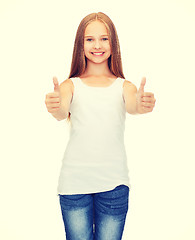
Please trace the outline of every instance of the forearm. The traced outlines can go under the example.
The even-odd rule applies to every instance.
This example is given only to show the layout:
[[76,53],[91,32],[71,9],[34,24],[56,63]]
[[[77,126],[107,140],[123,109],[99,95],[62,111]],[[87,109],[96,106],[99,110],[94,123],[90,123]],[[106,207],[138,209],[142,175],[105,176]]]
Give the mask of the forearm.
[[126,103],[126,111],[130,114],[137,115],[135,114],[140,114],[142,113],[140,109],[138,107],[137,99],[137,95],[136,93],[132,95],[131,98],[127,99],[129,100],[128,103],[127,105]]
[[132,105],[127,109],[126,108],[127,113],[135,115],[138,114],[136,106],[136,104],[132,103],[134,104],[130,104]]

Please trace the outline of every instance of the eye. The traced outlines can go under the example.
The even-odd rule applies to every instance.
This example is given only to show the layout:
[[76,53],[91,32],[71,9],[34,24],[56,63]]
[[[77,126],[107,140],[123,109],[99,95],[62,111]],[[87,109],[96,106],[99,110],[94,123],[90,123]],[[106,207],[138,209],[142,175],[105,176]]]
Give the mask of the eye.
[[106,38],[102,38],[103,41],[107,41],[109,39],[105,37]]
[[86,41],[90,41],[89,42],[93,40],[92,38],[87,38]]

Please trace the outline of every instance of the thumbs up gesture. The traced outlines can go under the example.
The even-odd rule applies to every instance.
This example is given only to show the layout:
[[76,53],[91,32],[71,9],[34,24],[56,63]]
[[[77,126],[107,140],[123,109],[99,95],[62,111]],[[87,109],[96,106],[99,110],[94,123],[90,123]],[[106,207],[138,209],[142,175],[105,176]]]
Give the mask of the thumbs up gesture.
[[60,92],[60,89],[58,81],[56,77],[53,77],[54,91],[56,92]]
[[145,113],[152,112],[155,105],[156,99],[154,98],[154,94],[150,92],[144,92],[144,88],[146,83],[146,79],[147,78],[143,77],[141,82],[140,87],[137,93],[136,102],[136,104],[137,112],[141,114]]
[[60,109],[61,101],[60,87],[58,81],[56,77],[53,77],[54,90],[55,91],[47,94],[46,95],[45,102],[47,109],[49,113],[54,113],[58,111]]

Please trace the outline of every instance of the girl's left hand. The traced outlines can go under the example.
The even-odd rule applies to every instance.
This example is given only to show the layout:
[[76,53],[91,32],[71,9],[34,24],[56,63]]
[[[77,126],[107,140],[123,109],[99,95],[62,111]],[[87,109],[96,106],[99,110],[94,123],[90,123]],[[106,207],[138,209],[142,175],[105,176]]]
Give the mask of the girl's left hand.
[[140,87],[137,93],[136,102],[137,113],[143,114],[145,113],[152,112],[155,105],[156,99],[154,98],[154,94],[150,92],[144,92],[144,87],[146,83],[146,79],[147,78],[143,77],[141,82]]

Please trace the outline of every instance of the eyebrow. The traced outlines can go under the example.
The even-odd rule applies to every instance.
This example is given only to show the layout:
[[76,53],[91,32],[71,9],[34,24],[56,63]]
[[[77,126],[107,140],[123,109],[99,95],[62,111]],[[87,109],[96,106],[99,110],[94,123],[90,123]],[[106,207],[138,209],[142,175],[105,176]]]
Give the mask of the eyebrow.
[[[92,36],[85,36],[85,38],[94,37]],[[108,37],[108,35],[101,35],[101,37],[106,36]]]

